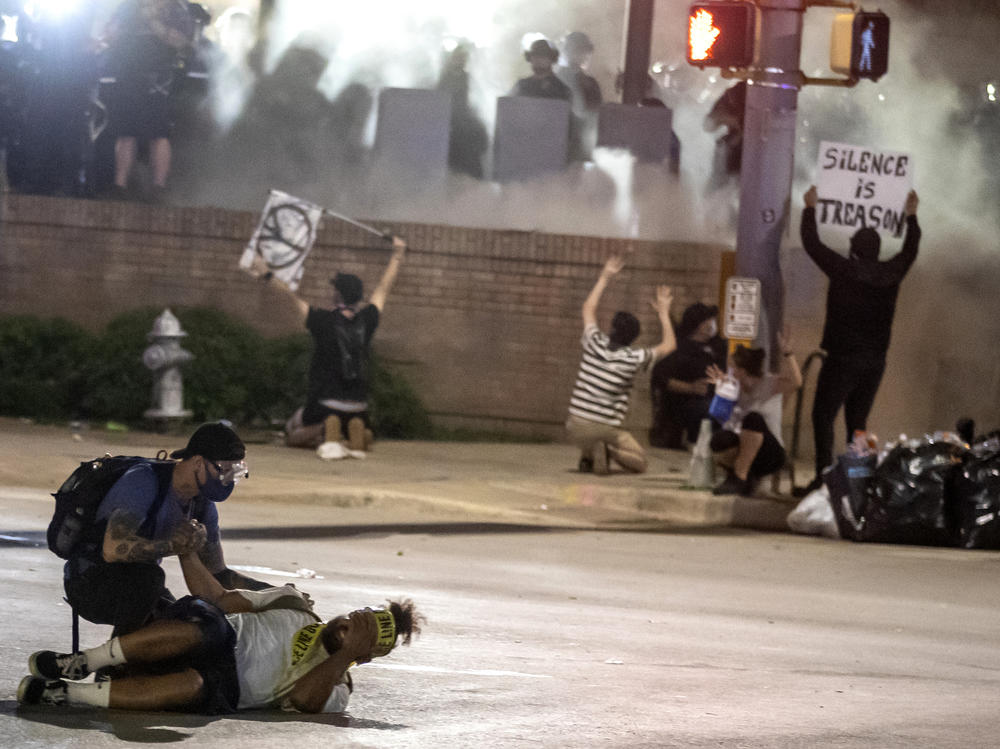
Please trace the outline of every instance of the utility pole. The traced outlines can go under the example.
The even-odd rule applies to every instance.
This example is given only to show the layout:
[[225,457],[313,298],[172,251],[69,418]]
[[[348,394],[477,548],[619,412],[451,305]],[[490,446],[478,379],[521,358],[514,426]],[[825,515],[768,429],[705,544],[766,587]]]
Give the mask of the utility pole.
[[654,11],[654,0],[628,0],[624,45],[624,71],[622,77],[622,104],[637,105],[645,94],[648,84],[652,27]]
[[799,68],[804,7],[803,0],[768,0],[757,4],[761,14],[757,61],[748,76],[740,180],[740,203],[736,250],[736,275],[757,278],[761,283],[761,324],[759,336],[769,352],[776,351],[776,336],[783,323],[784,293],[779,259],[780,241],[789,221],[790,193],[793,174],[798,93],[803,81]]

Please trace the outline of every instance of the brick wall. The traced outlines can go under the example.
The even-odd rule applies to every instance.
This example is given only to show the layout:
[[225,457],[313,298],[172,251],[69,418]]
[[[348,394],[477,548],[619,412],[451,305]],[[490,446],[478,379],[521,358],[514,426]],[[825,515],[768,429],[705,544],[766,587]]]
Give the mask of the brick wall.
[[[659,341],[658,321],[648,304],[658,283],[673,284],[676,310],[698,299],[717,298],[720,247],[669,242],[630,242],[601,238],[415,224],[385,224],[385,228],[406,238],[412,248],[388,301],[374,347],[412,382],[437,423],[554,436],[560,434],[579,354],[580,307],[608,254],[632,246],[630,263],[605,292],[598,319],[606,327],[615,308],[631,309],[642,320],[641,344]],[[301,323],[281,293],[255,282],[236,268],[238,257],[255,226],[258,214],[207,208],[181,208],[10,195],[3,196],[0,237],[0,313],[66,317],[95,330],[122,311],[136,307],[215,306],[241,318],[269,336],[301,331]],[[358,274],[371,291],[388,259],[388,251],[372,236],[343,222],[325,221],[307,265],[299,295],[311,304],[328,304],[331,292],[328,280],[338,269]],[[636,386],[629,426],[644,433],[649,422],[648,379],[642,378]]]

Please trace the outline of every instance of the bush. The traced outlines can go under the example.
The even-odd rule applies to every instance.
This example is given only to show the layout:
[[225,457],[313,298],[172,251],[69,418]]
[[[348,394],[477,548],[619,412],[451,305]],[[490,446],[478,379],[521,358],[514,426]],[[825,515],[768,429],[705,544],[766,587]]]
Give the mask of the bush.
[[[51,420],[81,418],[99,421],[111,420],[141,425],[144,411],[151,405],[153,375],[141,362],[148,334],[162,309],[145,308],[129,311],[111,321],[100,336],[94,336],[68,322],[27,317],[0,317],[0,410],[2,414]],[[193,411],[193,422],[226,418],[240,424],[282,422],[304,403],[312,343],[306,333],[268,340],[247,325],[215,309],[195,308],[174,311],[187,335],[180,343],[195,359],[182,367],[185,407]],[[412,388],[373,355],[370,399],[374,426],[380,438],[425,438],[431,435],[430,420]]]
[[93,344],[93,337],[81,328],[65,320],[57,319],[42,320],[28,316],[0,317],[0,413],[13,416],[30,416],[43,419],[62,417],[77,418],[79,405],[85,392],[85,364]]

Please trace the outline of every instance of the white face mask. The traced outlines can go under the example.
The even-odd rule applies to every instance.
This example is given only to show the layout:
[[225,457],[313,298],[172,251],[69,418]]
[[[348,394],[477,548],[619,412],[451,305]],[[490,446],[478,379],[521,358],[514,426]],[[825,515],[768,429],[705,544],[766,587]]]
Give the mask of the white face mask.
[[708,328],[708,335],[710,339],[716,336],[718,332],[718,326],[716,320],[712,319]]

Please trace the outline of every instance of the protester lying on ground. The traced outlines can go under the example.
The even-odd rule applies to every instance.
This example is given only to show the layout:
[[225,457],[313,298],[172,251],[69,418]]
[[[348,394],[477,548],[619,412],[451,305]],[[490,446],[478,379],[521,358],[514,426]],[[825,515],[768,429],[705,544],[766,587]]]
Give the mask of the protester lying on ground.
[[[191,593],[168,608],[159,619],[136,631],[73,655],[40,650],[29,658],[29,675],[19,685],[17,696],[20,705],[89,706],[133,710],[175,710],[208,714],[227,714],[239,709],[276,708],[306,712],[342,712],[346,707],[353,688],[349,667],[388,654],[398,643],[409,644],[414,633],[419,633],[422,618],[410,601],[390,602],[386,609],[360,609],[324,622],[313,612],[311,599],[290,585],[258,591],[226,590],[214,579],[194,553],[181,556],[182,570]],[[120,672],[106,681],[80,682],[99,668],[113,668]]]
[[[781,469],[785,463],[786,454],[781,437],[783,396],[795,392],[802,384],[801,372],[785,336],[779,334],[778,341],[781,353],[779,370],[776,374],[764,371],[765,349],[738,346],[731,357],[732,372],[740,387],[740,396],[729,419],[713,436],[710,444],[716,463],[727,468],[727,478],[713,490],[714,494],[729,494],[752,495],[760,479]],[[708,367],[705,374],[718,384],[726,375],[714,364]]]
[[310,306],[289,287],[269,271],[263,259],[258,256],[250,272],[284,293],[294,305],[312,336],[315,348],[310,368],[306,404],[291,417],[286,425],[286,443],[291,446],[315,448],[325,441],[347,440],[349,449],[358,451],[369,450],[374,439],[369,417],[370,345],[407,248],[406,242],[393,236],[393,249],[389,262],[368,302],[364,300],[362,280],[353,274],[339,273],[329,282],[334,286],[333,310]]
[[599,302],[608,281],[624,268],[624,258],[614,254],[605,263],[597,281],[582,306],[583,332],[583,351],[570,403],[566,427],[569,440],[582,450],[578,466],[581,471],[604,475],[609,473],[612,460],[629,472],[642,473],[648,468],[645,451],[632,435],[621,428],[628,409],[630,393],[636,373],[675,349],[675,338],[669,314],[673,294],[669,286],[657,286],[655,302],[650,302],[657,314],[662,330],[662,340],[653,348],[633,348],[629,345],[638,337],[640,330],[639,320],[629,312],[619,310],[613,317],[610,335],[599,331],[596,314]]
[[704,374],[709,364],[724,367],[726,363],[726,340],[718,336],[718,307],[697,302],[686,308],[676,330],[677,348],[654,366],[650,377],[653,425],[650,429],[649,440],[652,446],[680,450],[685,449],[685,439],[692,444],[697,440],[702,420],[708,418],[709,406],[714,393],[712,380]]
[[[227,423],[218,422],[201,425],[192,435],[186,447],[170,453],[176,464],[143,462],[129,469],[107,492],[96,511],[97,528],[87,532],[64,566],[64,586],[67,600],[78,614],[92,623],[113,625],[115,635],[122,635],[140,628],[153,614],[176,600],[164,584],[165,575],[160,563],[163,557],[195,552],[221,584],[248,589],[263,588],[269,585],[227,569],[222,550],[217,503],[229,498],[239,480],[248,475],[243,442]],[[187,521],[198,520],[197,527]]]

